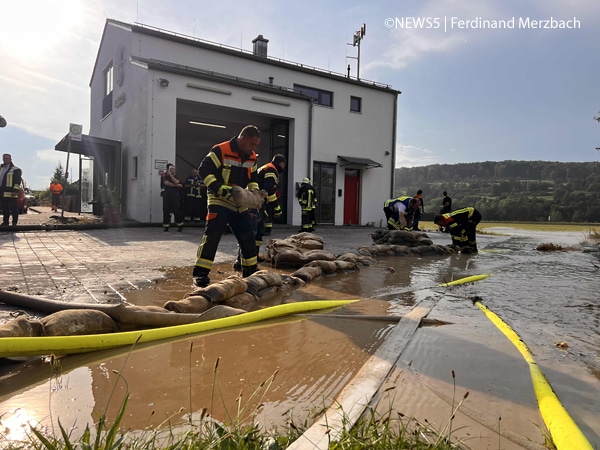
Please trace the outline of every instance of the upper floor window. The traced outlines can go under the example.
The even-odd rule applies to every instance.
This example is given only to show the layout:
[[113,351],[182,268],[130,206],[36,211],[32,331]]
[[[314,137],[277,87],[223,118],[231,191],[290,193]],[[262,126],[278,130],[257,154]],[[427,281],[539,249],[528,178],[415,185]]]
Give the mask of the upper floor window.
[[350,111],[353,112],[361,112],[362,110],[362,98],[354,96],[350,96]]
[[113,79],[114,69],[111,61],[109,66],[105,69],[104,75],[105,93],[104,91],[105,96],[109,94],[113,91]]
[[106,68],[103,73],[104,83],[104,95],[102,105],[102,118],[109,114],[112,110],[112,103],[113,83],[114,77],[113,79],[114,71],[112,61]]
[[309,96],[313,98],[313,102],[319,105],[333,107],[333,92],[315,88],[294,84],[294,90],[298,92]]

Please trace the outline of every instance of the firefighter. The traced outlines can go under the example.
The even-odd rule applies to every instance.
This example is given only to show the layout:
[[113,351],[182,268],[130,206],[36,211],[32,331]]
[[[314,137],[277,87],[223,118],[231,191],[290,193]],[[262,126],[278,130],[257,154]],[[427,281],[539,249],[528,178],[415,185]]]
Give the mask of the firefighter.
[[436,215],[434,219],[435,224],[446,229],[451,234],[452,242],[452,246],[463,253],[477,252],[476,237],[476,226],[480,223],[482,216],[474,207],[468,207],[456,210],[449,213]]
[[408,196],[399,196],[401,197],[386,200],[383,208],[387,221],[387,230],[402,230],[411,231],[412,223],[415,211],[421,206],[416,198]]
[[3,220],[1,226],[5,227],[9,225],[9,219],[12,212],[12,226],[16,226],[18,222],[18,217],[19,213],[18,206],[18,200],[19,188],[21,183],[22,173],[21,169],[14,165],[10,154],[5,153],[2,157],[2,164],[0,167],[0,198],[3,214]]
[[[280,154],[276,154],[269,163],[262,166],[258,169],[258,178],[259,188],[267,191],[267,196],[261,217],[264,219],[264,231],[262,235],[267,236],[271,235],[273,223],[273,218],[277,218],[282,216],[282,209],[277,194],[277,190],[279,182],[279,176],[284,171],[286,163],[286,158]],[[257,247],[261,246],[257,241]],[[259,231],[260,233],[260,224]]]
[[309,178],[304,178],[301,183],[296,195],[300,204],[302,210],[301,221],[301,228],[300,232],[314,232],[314,228],[316,224],[315,212],[317,201],[316,193]]
[[258,189],[257,159],[256,149],[260,142],[260,132],[256,126],[248,125],[242,129],[238,136],[214,146],[202,161],[199,167],[199,174],[207,188],[208,204],[205,232],[197,251],[197,257],[193,270],[193,282],[198,288],[210,285],[209,275],[220,240],[228,224],[236,238],[242,253],[242,275],[246,277],[257,271],[257,256],[249,209],[235,206],[231,192],[233,185],[249,189]]
[[202,187],[204,187],[197,168],[193,168],[190,176],[186,180],[184,186],[186,191],[185,206],[185,214],[184,221],[190,221],[193,219],[196,224],[201,221],[202,202],[203,198],[202,193]]

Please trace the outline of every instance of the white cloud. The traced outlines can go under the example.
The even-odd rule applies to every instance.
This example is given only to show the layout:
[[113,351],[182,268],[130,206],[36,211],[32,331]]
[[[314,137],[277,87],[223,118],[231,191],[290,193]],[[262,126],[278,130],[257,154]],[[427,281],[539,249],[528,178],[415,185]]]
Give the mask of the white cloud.
[[396,144],[396,160],[395,164],[396,168],[403,167],[412,167],[429,165],[438,163],[435,152],[429,149],[417,147],[409,144]]

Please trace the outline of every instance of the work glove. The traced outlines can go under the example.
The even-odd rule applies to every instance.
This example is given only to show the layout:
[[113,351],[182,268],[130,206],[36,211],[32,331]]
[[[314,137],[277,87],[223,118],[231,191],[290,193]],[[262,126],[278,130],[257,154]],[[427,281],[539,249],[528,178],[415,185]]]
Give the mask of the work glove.
[[277,205],[273,210],[273,217],[281,217],[282,215],[282,209],[280,205]]
[[232,197],[232,187],[227,185],[222,185],[219,189],[217,193],[218,197],[220,197],[226,199],[231,199]]

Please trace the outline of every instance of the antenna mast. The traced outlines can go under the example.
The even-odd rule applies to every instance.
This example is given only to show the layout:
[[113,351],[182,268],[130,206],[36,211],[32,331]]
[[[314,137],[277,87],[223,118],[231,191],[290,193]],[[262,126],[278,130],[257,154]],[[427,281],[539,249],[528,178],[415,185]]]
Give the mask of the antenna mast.
[[366,34],[366,23],[364,23],[362,27],[357,31],[355,33],[353,36],[353,46],[358,47],[357,54],[357,80],[360,80],[360,45],[361,41],[364,37]]

